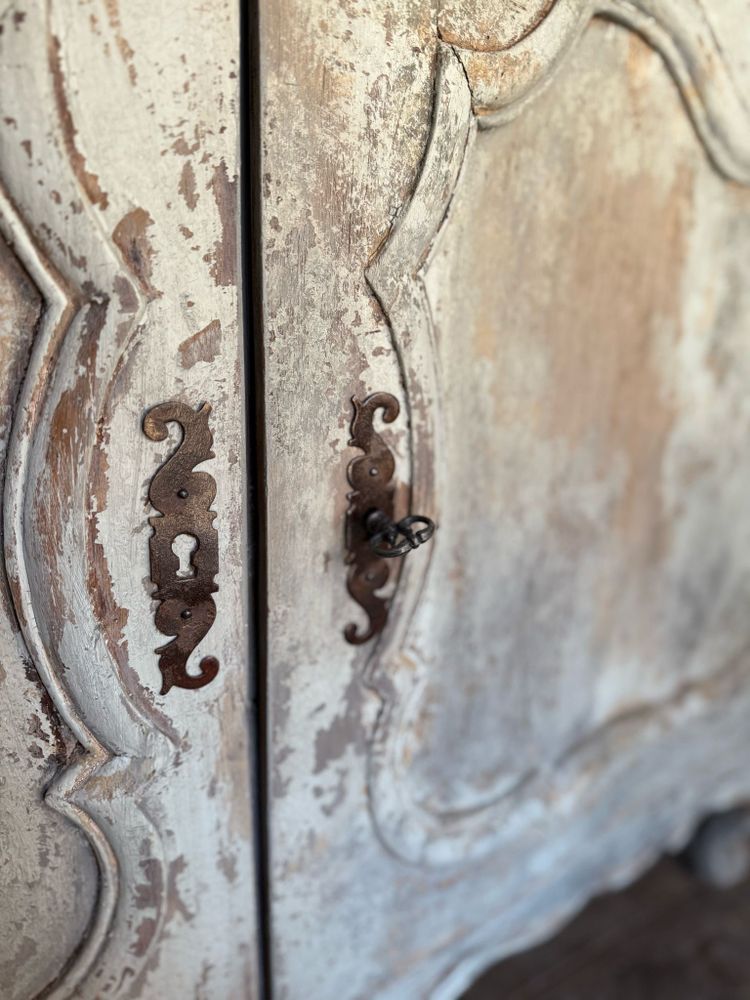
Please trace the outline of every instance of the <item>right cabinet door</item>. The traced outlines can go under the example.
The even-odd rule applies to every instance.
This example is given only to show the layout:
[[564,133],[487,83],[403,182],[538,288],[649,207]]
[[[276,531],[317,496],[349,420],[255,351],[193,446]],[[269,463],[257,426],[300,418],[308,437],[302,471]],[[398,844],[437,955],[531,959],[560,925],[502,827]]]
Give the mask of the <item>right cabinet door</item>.
[[[705,8],[696,0],[566,0],[513,3],[496,0],[391,3],[376,9],[286,0],[261,8],[263,262],[268,484],[270,814],[275,975],[281,996],[356,997],[456,996],[483,964],[546,936],[593,894],[635,878],[662,850],[682,846],[703,814],[750,798],[750,288],[750,84],[748,4],[729,0]],[[390,569],[381,589],[347,600],[347,462],[361,454],[349,439],[350,399],[387,391],[400,401],[400,416],[376,429],[394,457],[394,512],[426,514],[439,524],[434,539]],[[349,621],[364,630],[385,607],[388,621],[372,640],[352,646],[342,632]]]

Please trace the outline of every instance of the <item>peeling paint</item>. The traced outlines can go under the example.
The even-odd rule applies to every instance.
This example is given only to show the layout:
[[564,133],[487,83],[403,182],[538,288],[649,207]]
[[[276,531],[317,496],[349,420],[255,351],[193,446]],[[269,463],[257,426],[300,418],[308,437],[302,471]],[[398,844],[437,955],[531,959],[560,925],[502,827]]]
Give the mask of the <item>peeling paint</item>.
[[91,203],[105,210],[108,205],[108,196],[102,189],[97,175],[88,170],[85,158],[78,148],[76,142],[77,131],[68,102],[60,39],[52,34],[49,38],[48,49],[49,68],[52,76],[54,93],[62,135],[70,164],[83,190]]
[[183,368],[189,369],[199,362],[212,363],[221,352],[221,325],[219,320],[213,320],[179,345],[180,361]]
[[118,223],[112,234],[112,238],[122,254],[125,262],[138,281],[145,295],[149,298],[161,297],[162,292],[155,288],[151,281],[155,251],[148,237],[147,231],[154,221],[145,209],[138,207],[128,212]]
[[236,283],[237,251],[237,184],[236,177],[230,178],[226,163],[223,159],[215,169],[209,186],[213,193],[221,224],[221,237],[214,245],[214,250],[203,259],[211,263],[210,272],[216,284],[220,286],[230,286]]

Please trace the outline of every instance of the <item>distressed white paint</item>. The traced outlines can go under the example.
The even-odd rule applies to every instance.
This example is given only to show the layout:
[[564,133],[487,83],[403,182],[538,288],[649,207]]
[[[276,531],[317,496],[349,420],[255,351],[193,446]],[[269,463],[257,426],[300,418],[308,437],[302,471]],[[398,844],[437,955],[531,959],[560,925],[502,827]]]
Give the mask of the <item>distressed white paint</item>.
[[[696,3],[588,2],[444,4],[436,26],[432,4],[393,2],[371,8],[289,1],[261,8],[269,551],[269,715],[274,797],[270,813],[275,976],[279,996],[455,997],[484,964],[547,935],[596,892],[628,882],[663,850],[683,844],[703,812],[747,800],[750,705],[747,689],[748,522],[747,302],[740,265],[748,257],[749,77],[727,34],[747,32],[747,4],[725,0],[720,18]],[[343,552],[349,397],[378,389],[401,395],[403,418],[390,427],[416,511],[441,523],[431,550],[409,556],[396,592],[389,630],[370,650],[346,647],[340,629],[357,611],[346,606]]]
[[[239,321],[237,220],[239,10],[227,2],[159,4],[53,0],[45,4],[15,3],[4,13],[0,46],[2,230],[45,307],[37,330],[18,329],[18,337],[33,335],[32,356],[13,418],[4,503],[6,564],[26,654],[61,715],[68,756],[47,790],[34,785],[43,824],[60,833],[57,845],[74,871],[34,872],[20,906],[23,930],[47,951],[43,965],[6,937],[4,958],[17,960],[15,997],[50,986],[54,997],[254,996],[257,990],[247,621],[242,349]],[[168,399],[211,403],[216,456],[206,467],[219,485],[215,506],[220,549],[216,623],[194,655],[215,654],[222,665],[216,681],[197,691],[174,689],[162,698],[155,648],[166,640],[154,627],[148,557],[148,482],[169,450],[146,439],[140,425],[146,408]],[[73,877],[84,880],[77,940],[34,918],[40,876],[64,889]],[[21,668],[18,659],[4,663],[8,685]],[[33,759],[2,764],[35,773]],[[4,870],[15,879],[13,849]]]
[[[702,813],[748,799],[748,535],[747,295],[738,262],[748,258],[748,75],[739,36],[747,29],[747,3],[655,2],[387,0],[378,5],[280,0],[260,4],[262,235],[267,427],[268,692],[273,973],[278,997],[453,998],[485,963],[546,936],[596,892],[629,881],[662,850],[683,844]],[[43,838],[54,836],[61,855],[43,888],[9,868],[24,931],[50,940],[41,966],[18,934],[6,955],[19,969],[14,996],[30,996],[52,981],[53,996],[252,996],[256,994],[241,375],[236,264],[238,10],[229,4],[52,0],[8,9],[0,42],[2,232],[14,256],[3,266],[2,336],[14,336],[18,359],[0,371],[10,449],[4,508],[9,594],[0,623],[1,663],[13,692],[2,738],[17,811],[25,774],[36,826],[8,825],[24,846],[4,858],[33,870]],[[210,687],[160,696],[148,571],[147,483],[169,450],[143,438],[139,422],[146,407],[170,398],[212,402],[220,560],[217,622],[197,652],[218,655],[222,671]],[[398,394],[404,415],[384,433],[396,453],[403,498],[441,523],[433,546],[410,557],[399,580],[388,633],[369,649],[346,646],[341,630],[361,612],[346,599],[343,545],[350,399],[377,389]],[[77,916],[58,937],[37,911],[74,894]],[[61,714],[41,719],[33,672],[18,686],[27,655]],[[608,607],[604,653],[590,641],[597,615]],[[38,304],[45,305],[25,379],[21,374]],[[33,724],[33,750],[18,733]]]

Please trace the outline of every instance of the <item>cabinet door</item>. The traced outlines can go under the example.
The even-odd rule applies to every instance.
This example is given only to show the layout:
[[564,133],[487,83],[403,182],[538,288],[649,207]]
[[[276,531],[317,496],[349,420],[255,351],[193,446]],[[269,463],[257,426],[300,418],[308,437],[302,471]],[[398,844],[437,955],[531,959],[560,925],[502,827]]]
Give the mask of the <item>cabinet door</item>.
[[[283,0],[261,4],[262,236],[267,428],[269,660],[267,664],[273,964],[278,995],[360,998],[454,997],[482,965],[546,936],[594,894],[631,880],[663,850],[680,848],[703,813],[748,799],[750,737],[750,321],[750,88],[747,3],[655,0],[454,0],[358,4]],[[401,403],[376,412],[371,448],[392,453],[394,515],[424,514],[439,524],[432,540],[407,556],[349,582],[346,528],[349,461],[367,454],[351,405],[383,392]],[[344,638],[347,624],[378,633],[358,646]]]
[[[9,1000],[38,996],[99,998],[244,997],[257,995],[251,789],[242,342],[237,261],[239,7],[228,0],[20,2],[0,14],[0,444],[4,478],[4,558],[0,589],[0,634],[2,834],[0,838],[0,993]],[[152,532],[161,549],[149,558]]]

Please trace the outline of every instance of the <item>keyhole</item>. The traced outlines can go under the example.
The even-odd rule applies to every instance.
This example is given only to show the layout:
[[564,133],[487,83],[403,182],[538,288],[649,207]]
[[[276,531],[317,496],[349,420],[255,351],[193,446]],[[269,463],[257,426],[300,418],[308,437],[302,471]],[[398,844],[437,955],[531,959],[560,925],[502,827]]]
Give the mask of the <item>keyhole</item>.
[[182,578],[190,578],[196,576],[196,568],[192,563],[193,556],[198,547],[198,541],[196,537],[186,533],[182,533],[174,538],[172,545],[172,550],[179,561],[179,566],[177,570],[177,577]]

